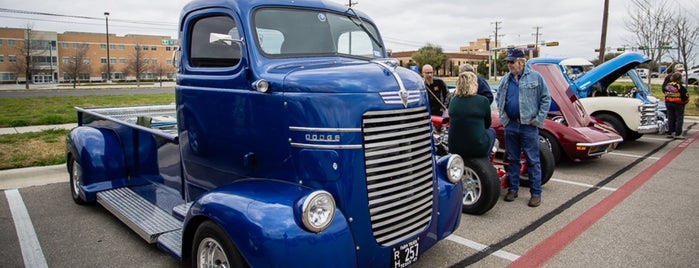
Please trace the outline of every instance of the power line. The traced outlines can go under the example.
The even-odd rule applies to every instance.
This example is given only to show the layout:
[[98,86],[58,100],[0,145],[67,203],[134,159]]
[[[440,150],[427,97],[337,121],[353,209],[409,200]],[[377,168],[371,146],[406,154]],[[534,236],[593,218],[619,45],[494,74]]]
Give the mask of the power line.
[[[95,17],[72,15],[59,14],[51,13],[41,12],[21,10],[2,8],[0,8],[0,13],[7,13],[27,15],[38,16],[44,16],[55,17],[68,18],[90,20],[103,21],[105,17]],[[130,20],[118,19],[110,19],[110,21],[125,23],[138,24],[145,25],[168,26],[177,27],[177,23],[170,23],[159,21]],[[54,20],[53,21],[58,22],[64,22],[66,21]],[[53,20],[48,20],[44,19],[43,21],[51,21]],[[42,20],[40,19],[30,18],[36,20]],[[1,17],[7,17],[5,16],[0,16]]]

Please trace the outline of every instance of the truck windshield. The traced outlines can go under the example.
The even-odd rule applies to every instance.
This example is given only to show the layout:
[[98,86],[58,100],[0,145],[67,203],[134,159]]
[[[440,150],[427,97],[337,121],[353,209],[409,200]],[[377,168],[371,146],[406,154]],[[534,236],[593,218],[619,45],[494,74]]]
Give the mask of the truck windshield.
[[345,14],[331,13],[323,11],[287,8],[263,8],[255,12],[253,21],[257,45],[266,56],[273,57],[319,56],[336,55],[345,55],[370,59],[377,58],[383,58],[385,54],[382,45],[376,42],[374,38],[378,38],[378,32],[372,24],[366,22],[356,23],[357,17],[352,13]]

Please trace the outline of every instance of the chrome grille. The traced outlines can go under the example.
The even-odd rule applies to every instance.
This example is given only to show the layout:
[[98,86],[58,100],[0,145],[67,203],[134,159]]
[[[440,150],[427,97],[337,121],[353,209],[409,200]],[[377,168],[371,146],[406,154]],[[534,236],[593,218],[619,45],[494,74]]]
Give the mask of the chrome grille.
[[431,218],[433,202],[432,158],[431,151],[430,118],[425,107],[384,111],[370,111],[363,115],[362,128],[364,140],[364,150],[370,218],[374,237],[380,245],[391,245],[415,235],[425,229]]
[[654,104],[643,104],[641,107],[641,123],[639,123],[643,126],[653,126],[657,124],[657,117],[656,113],[658,104],[656,103],[652,103]]

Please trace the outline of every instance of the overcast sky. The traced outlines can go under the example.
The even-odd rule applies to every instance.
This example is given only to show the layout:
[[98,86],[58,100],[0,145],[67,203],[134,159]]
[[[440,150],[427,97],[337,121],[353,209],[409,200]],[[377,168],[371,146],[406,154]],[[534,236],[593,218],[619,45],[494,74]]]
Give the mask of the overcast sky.
[[[444,0],[355,0],[355,8],[368,14],[377,25],[388,48],[397,51],[416,50],[428,43],[441,46],[445,52],[457,52],[460,46],[464,46],[479,38],[494,36],[495,22],[499,22],[498,39],[503,46],[532,44],[535,40],[536,27],[539,27],[539,41],[559,41],[559,47],[542,47],[542,56],[598,58],[594,50],[600,43],[604,0],[553,1],[549,0],[450,1]],[[0,27],[24,28],[30,23],[35,30],[55,31],[60,33],[68,31],[99,32],[103,33],[105,29],[103,12],[109,11],[109,32],[117,35],[134,34],[148,34],[165,35],[176,38],[179,11],[189,0],[118,0],[114,1],[90,0],[0,0],[0,8],[61,15],[90,17],[95,19],[80,19],[68,17],[22,14],[4,11],[0,12]],[[626,9],[631,7],[631,0],[610,0],[607,39],[607,47],[614,49],[625,45],[632,46],[632,35],[624,26],[628,13]],[[699,0],[667,0],[673,4],[684,6],[688,10],[699,10]],[[349,0],[331,0],[346,5]]]

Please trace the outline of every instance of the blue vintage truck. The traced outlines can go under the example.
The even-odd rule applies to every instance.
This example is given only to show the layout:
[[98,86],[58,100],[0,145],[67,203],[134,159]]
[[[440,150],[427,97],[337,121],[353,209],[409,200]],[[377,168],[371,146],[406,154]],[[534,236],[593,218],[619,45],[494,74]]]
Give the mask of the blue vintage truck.
[[[596,67],[589,61],[579,58],[535,58],[527,61],[527,65],[548,64],[554,64],[559,66],[572,90],[580,100],[586,111],[598,119],[612,126],[625,141],[636,140],[644,134],[653,134],[666,131],[666,123],[663,104],[653,97],[649,89],[635,69],[639,65],[651,61],[640,53],[626,52]],[[606,89],[609,85],[625,74],[635,86],[627,95],[619,95]]]
[[77,109],[78,125],[67,136],[66,155],[72,197],[77,204],[99,203],[145,239],[189,266],[209,267],[404,267],[417,261],[420,255],[456,230],[461,216],[463,161],[458,155],[434,156],[431,124],[426,93],[420,76],[388,59],[380,34],[371,19],[360,11],[327,1],[196,0],[186,5],[181,14],[179,37],[180,48],[175,55],[178,70],[175,103],[168,105]]

